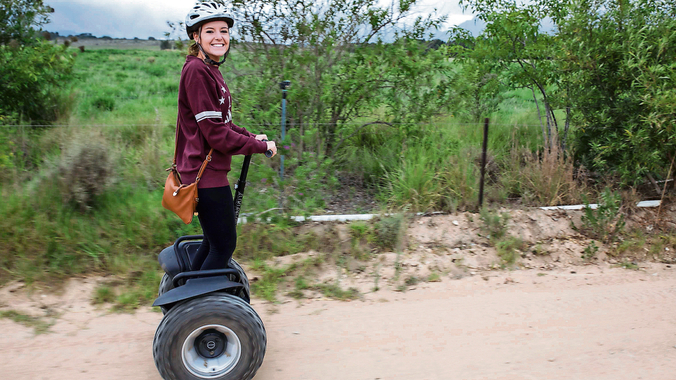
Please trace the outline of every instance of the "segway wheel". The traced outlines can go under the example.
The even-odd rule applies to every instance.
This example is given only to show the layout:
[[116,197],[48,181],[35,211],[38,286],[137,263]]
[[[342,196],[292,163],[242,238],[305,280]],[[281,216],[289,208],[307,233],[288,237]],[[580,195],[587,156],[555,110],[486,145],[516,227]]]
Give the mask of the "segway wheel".
[[266,334],[262,321],[250,305],[238,297],[224,293],[216,293],[193,299],[175,306],[166,314],[157,329],[153,343],[153,354],[156,366],[164,380],[204,379],[233,380],[248,380],[253,378],[263,361],[266,348]]
[[233,259],[231,259],[230,263],[230,267],[237,270],[238,271],[240,276],[241,282],[244,286],[246,289],[246,293],[243,293],[243,291],[239,294],[240,298],[243,298],[245,294],[250,294],[250,286],[248,278],[242,267]]
[[[174,288],[173,284],[168,274],[164,273],[160,283],[158,293],[158,297],[162,295],[170,290]],[[161,309],[163,314],[167,313],[169,309],[165,306],[160,306]]]

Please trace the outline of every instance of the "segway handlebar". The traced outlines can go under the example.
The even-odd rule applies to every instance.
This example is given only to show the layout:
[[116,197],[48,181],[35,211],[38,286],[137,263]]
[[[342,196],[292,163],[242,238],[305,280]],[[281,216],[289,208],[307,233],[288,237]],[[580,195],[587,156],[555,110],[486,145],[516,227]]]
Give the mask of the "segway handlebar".
[[[268,158],[271,158],[273,154],[272,150],[268,150],[265,152],[265,156]],[[264,139],[260,141],[266,142],[269,140]]]

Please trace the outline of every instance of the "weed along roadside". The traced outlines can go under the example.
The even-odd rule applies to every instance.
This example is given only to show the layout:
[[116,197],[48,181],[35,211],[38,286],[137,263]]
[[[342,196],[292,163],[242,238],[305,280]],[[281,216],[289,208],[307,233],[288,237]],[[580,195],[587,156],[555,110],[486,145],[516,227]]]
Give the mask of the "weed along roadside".
[[[304,299],[331,298],[343,300],[359,299],[361,295],[385,289],[404,291],[428,282],[459,278],[497,270],[535,269],[545,271],[579,265],[606,264],[638,269],[642,262],[673,263],[675,238],[668,235],[648,237],[653,222],[654,210],[642,210],[629,218],[617,240],[598,240],[597,229],[619,229],[615,220],[601,221],[604,210],[618,205],[602,205],[596,210],[576,211],[531,209],[525,210],[485,210],[480,214],[464,213],[445,215],[420,216],[390,215],[366,221],[344,222],[312,222],[300,224],[292,221],[271,225],[256,223],[240,225],[242,251],[251,254],[242,258],[251,274],[252,293],[274,305],[289,299]],[[639,250],[631,250],[626,247],[636,247],[639,241],[644,241]],[[590,247],[596,247],[590,254]],[[251,238],[260,235],[260,239]]]
[[[275,311],[282,303],[329,299],[345,301],[358,300],[368,295],[375,296],[382,291],[405,292],[426,286],[430,282],[451,281],[473,276],[489,277],[520,270],[535,270],[542,274],[589,265],[640,270],[654,263],[676,265],[676,235],[667,233],[653,233],[657,227],[654,208],[638,209],[625,217],[622,225],[605,210],[618,206],[611,203],[587,210],[485,209],[480,213],[465,213],[425,215],[394,214],[349,222],[297,222],[291,219],[272,220],[268,223],[254,222],[240,224],[238,247],[235,255],[248,273],[253,297],[267,302],[269,311]],[[91,278],[88,289],[90,302],[103,310],[130,311],[146,306],[156,297],[160,274],[156,266],[149,262],[145,268],[131,273]],[[59,312],[16,308],[4,295],[23,291],[40,293],[46,291],[40,283],[26,284],[15,281],[9,283],[10,290],[0,293],[1,316],[34,328],[36,333],[47,332],[59,317]],[[668,206],[663,217],[665,221],[675,221],[676,208]],[[613,238],[598,231],[614,231]]]
[[[484,209],[479,213],[416,215],[398,214],[285,218],[274,217],[266,222],[240,223],[236,256],[250,274],[252,295],[275,304],[290,299],[330,298],[344,300],[358,299],[364,294],[386,289],[405,291],[422,283],[461,278],[486,271],[526,269],[549,270],[568,266],[604,263],[638,270],[643,262],[675,263],[676,235],[660,230],[674,221],[674,206],[667,206],[661,218],[655,218],[655,208],[636,208],[630,215],[622,213],[619,199],[608,193],[601,203],[588,208],[564,207],[557,209]],[[148,304],[155,298],[160,277],[154,255],[135,257],[131,255],[115,258],[114,264],[120,268],[118,273],[100,279],[91,294],[92,302],[117,311],[131,311]],[[3,305],[3,317],[20,319],[10,305]],[[23,281],[30,287],[44,288],[44,283]],[[40,330],[48,329],[49,323],[45,321]],[[124,269],[133,265],[135,271]]]

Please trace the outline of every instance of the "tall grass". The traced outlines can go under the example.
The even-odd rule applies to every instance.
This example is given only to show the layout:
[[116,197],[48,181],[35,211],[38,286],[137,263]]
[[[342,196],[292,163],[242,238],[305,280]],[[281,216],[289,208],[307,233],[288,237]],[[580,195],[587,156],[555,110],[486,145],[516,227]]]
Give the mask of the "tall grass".
[[[199,221],[187,226],[159,205],[166,172],[173,156],[179,76],[185,57],[173,51],[95,50],[77,55],[74,84],[63,92],[72,100],[71,113],[62,117],[54,127],[4,127],[0,132],[0,196],[0,282],[15,277],[31,283],[96,271],[115,273],[132,278],[155,278],[153,274],[139,275],[138,271],[158,271],[155,258],[160,249],[182,235],[200,233]],[[292,129],[280,152],[286,154],[286,179],[279,180],[279,160],[256,155],[251,163],[242,213],[273,215],[280,206],[289,214],[322,212],[327,195],[340,190],[343,175],[362,177],[366,190],[377,196],[379,207],[415,211],[472,209],[477,199],[482,125],[449,114],[441,116],[411,132],[384,125],[371,125],[348,138],[332,158],[298,150],[302,140],[317,136],[300,136]],[[489,144],[488,200],[499,203],[517,196],[529,203],[555,203],[575,199],[571,165],[559,156],[535,156],[541,134],[537,116],[527,91],[505,92],[498,110],[491,117]],[[250,261],[320,247],[322,239],[311,234],[294,236],[283,222],[275,225],[241,227],[237,255]],[[111,163],[102,192],[91,191],[82,208],[67,197],[73,177],[82,182],[91,179],[77,177],[79,154],[71,154],[77,146],[94,146],[93,141],[101,145]],[[235,183],[243,157],[234,157],[229,181]],[[243,126],[254,132],[265,133],[261,126]],[[140,292],[139,299],[147,299],[147,292]]]
[[[420,125],[416,134],[407,136],[395,128],[377,125],[361,130],[339,154],[338,159],[345,171],[360,173],[365,182],[371,185],[381,201],[390,207],[415,211],[452,211],[475,208],[478,195],[483,124],[447,116],[436,118],[432,123]],[[571,162],[565,160],[559,151],[538,158],[536,151],[541,142],[540,128],[536,113],[532,111],[532,101],[529,93],[522,91],[512,91],[505,95],[500,111],[491,115],[488,144],[487,186],[486,191],[489,202],[504,202],[511,198],[518,198],[525,204],[554,204],[580,198]]]

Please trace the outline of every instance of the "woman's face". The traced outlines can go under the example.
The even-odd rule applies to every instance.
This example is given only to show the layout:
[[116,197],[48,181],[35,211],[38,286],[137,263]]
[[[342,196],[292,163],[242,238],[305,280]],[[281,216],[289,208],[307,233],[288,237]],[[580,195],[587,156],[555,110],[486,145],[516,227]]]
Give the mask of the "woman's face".
[[216,58],[216,60],[225,55],[229,47],[230,39],[228,24],[224,21],[213,21],[204,24],[201,29],[201,33],[198,37],[196,32],[195,40],[200,43],[205,52],[210,55],[212,59]]

